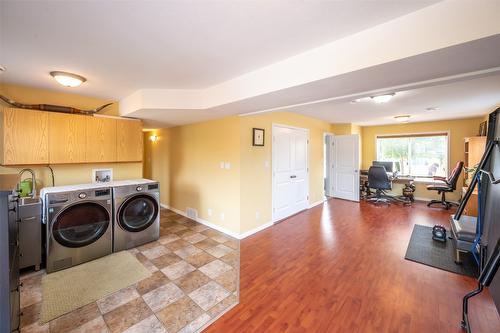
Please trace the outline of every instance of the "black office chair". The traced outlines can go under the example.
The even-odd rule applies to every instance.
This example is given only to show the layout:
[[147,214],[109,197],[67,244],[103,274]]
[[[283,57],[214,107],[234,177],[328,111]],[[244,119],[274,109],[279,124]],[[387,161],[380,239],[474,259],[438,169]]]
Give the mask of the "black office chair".
[[443,206],[447,210],[453,205],[459,206],[457,202],[447,201],[445,195],[447,192],[451,192],[455,191],[457,182],[462,170],[464,162],[460,160],[450,174],[448,178],[442,177],[434,176],[434,179],[442,181],[444,182],[441,184],[433,184],[427,186],[427,190],[433,191],[437,191],[441,196],[441,200],[431,200],[427,205],[429,207],[434,204],[439,204]]
[[381,202],[385,202],[387,203],[394,198],[385,192],[392,189],[392,183],[387,174],[385,167],[381,166],[371,166],[368,171],[368,185],[370,189],[375,189],[375,193],[367,198],[368,201]]

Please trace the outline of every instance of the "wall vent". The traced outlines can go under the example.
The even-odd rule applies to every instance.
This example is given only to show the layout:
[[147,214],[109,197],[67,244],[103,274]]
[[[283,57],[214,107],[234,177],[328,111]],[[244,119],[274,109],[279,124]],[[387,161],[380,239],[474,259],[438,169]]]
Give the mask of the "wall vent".
[[197,220],[198,216],[198,213],[196,209],[190,208],[188,207],[186,210],[187,217],[188,217],[194,220]]

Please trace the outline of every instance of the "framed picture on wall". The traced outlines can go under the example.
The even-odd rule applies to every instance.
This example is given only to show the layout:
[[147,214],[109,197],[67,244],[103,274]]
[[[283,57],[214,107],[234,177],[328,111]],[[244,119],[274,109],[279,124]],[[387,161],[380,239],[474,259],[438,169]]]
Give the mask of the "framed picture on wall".
[[263,129],[257,128],[253,128],[253,146],[264,146],[264,142],[265,130]]
[[483,121],[485,122],[480,123],[479,130],[479,136],[486,136],[487,128],[487,121]]

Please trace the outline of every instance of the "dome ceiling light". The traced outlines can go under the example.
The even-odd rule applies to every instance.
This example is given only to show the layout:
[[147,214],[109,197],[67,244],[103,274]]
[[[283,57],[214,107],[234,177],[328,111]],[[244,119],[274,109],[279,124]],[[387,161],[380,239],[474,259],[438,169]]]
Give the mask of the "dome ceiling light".
[[87,79],[82,76],[76,74],[60,71],[54,71],[50,72],[50,74],[57,82],[66,87],[77,87],[81,85],[82,83],[86,81],[86,80]]
[[390,101],[395,94],[396,93],[392,93],[388,94],[385,94],[373,96],[371,96],[371,98],[374,102],[378,104],[382,103],[386,103]]
[[411,116],[409,115],[401,115],[399,116],[395,116],[394,118],[396,121],[404,123],[409,121],[409,120]]

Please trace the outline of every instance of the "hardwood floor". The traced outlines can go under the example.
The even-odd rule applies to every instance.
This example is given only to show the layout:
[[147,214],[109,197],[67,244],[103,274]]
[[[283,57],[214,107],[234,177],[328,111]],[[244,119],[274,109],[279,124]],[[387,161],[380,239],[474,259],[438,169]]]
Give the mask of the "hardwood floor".
[[[450,213],[440,209],[427,208],[423,203],[417,203],[411,207],[393,205],[389,207],[332,199],[323,205],[304,212],[243,240],[241,244],[240,304],[208,328],[205,332],[447,332],[463,332],[460,328],[462,295],[476,287],[473,279],[405,260],[404,256],[414,224],[433,225],[437,223],[448,225],[447,218]],[[500,319],[488,291],[471,301],[470,316],[473,332],[500,332]]]

